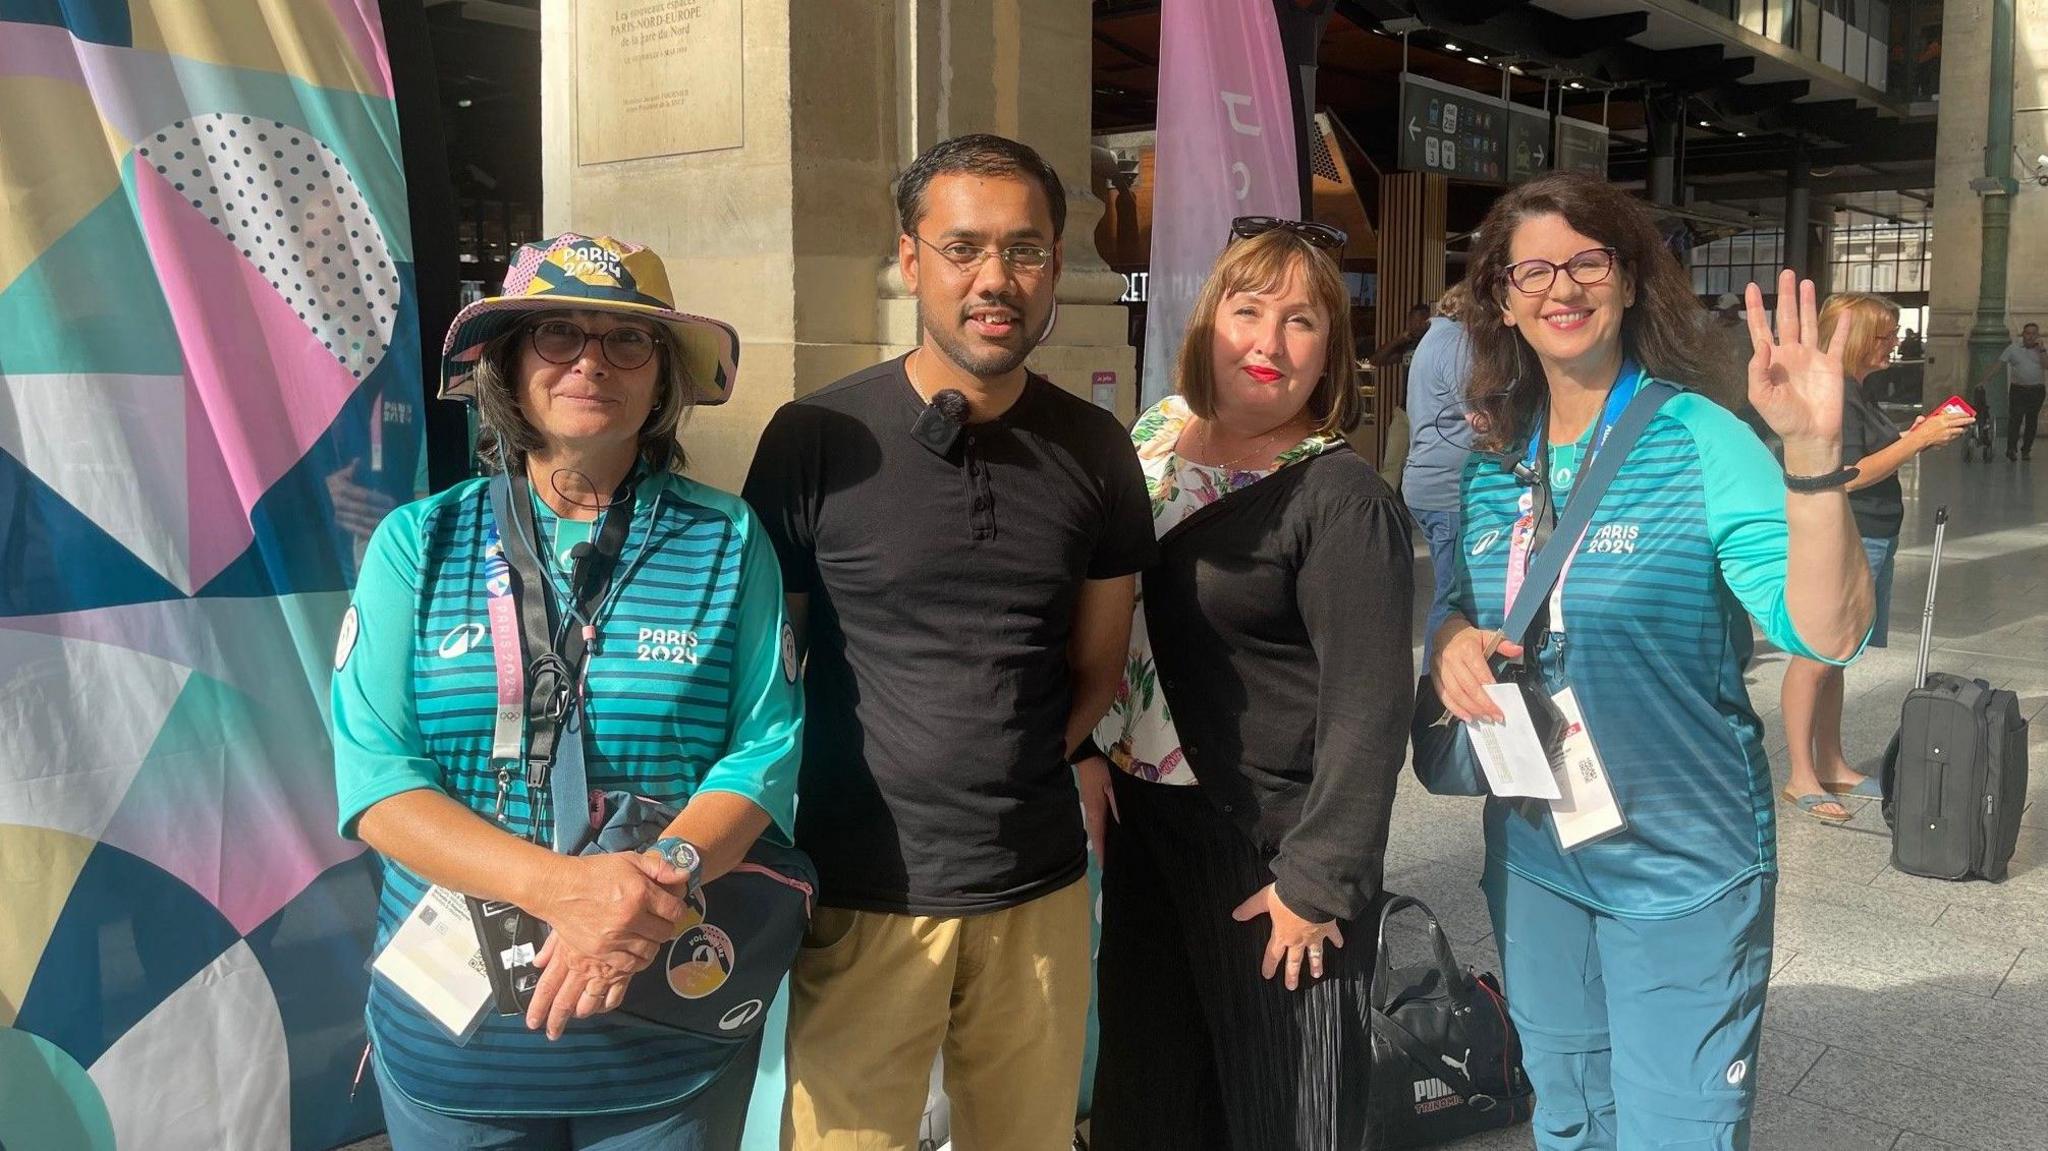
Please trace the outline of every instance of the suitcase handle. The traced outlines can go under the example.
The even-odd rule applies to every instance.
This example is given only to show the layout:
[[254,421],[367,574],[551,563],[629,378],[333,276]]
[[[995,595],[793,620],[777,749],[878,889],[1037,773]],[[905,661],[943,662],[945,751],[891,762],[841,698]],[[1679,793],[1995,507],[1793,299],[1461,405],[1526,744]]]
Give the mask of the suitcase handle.
[[1915,672],[1915,688],[1922,688],[1926,686],[1933,620],[1945,532],[1949,517],[1949,508],[1945,504],[1938,507],[1935,514],[1935,530],[1932,557]]

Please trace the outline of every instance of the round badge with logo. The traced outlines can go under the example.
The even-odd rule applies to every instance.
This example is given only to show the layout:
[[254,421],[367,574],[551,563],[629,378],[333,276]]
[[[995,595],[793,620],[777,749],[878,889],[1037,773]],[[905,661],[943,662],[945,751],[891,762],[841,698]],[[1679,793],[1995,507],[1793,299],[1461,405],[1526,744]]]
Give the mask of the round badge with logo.
[[337,672],[343,669],[359,637],[359,620],[357,607],[350,605],[341,623],[334,656],[334,668]]
[[785,620],[781,634],[781,655],[783,672],[786,682],[793,684],[797,681],[799,670],[799,660],[796,642],[792,625]]
[[685,999],[701,999],[718,991],[729,978],[735,962],[735,951],[730,937],[721,929],[708,923],[700,923],[688,929],[671,945],[667,963],[667,980],[674,993]]

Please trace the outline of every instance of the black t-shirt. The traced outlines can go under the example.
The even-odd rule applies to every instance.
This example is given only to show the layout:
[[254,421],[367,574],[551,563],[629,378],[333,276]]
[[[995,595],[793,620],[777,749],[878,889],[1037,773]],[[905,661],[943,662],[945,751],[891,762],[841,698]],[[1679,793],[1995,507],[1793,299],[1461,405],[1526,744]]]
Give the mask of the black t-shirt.
[[1012,906],[1060,888],[1085,872],[1085,838],[1063,740],[1070,703],[1067,645],[1081,583],[1139,572],[1156,554],[1147,491],[1127,434],[1113,417],[1034,375],[1004,416],[965,428],[943,457],[910,434],[924,407],[898,359],[863,371],[780,409],[765,430],[744,491],[781,555],[786,591],[809,594],[804,759],[800,777],[796,840],[817,862],[825,905],[951,916]]
[[[1864,396],[1860,385],[1853,378],[1844,380],[1844,412],[1842,432],[1842,466],[1853,466],[1862,459],[1898,441],[1901,435],[1891,420]],[[1849,501],[1860,535],[1867,538],[1890,538],[1899,534],[1903,516],[1903,489],[1895,473],[1881,481],[1849,493]]]

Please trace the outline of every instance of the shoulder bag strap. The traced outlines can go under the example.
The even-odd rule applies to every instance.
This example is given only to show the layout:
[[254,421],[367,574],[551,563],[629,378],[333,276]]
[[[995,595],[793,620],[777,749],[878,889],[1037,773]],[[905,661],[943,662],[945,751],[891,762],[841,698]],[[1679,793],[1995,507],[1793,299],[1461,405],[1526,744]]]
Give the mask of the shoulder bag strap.
[[[1598,450],[1582,484],[1575,490],[1565,512],[1548,541],[1537,551],[1501,632],[1510,637],[1523,637],[1540,609],[1544,608],[1567,560],[1596,511],[1600,500],[1640,435],[1665,402],[1679,392],[1672,384],[1646,379]],[[1547,467],[1547,461],[1538,461],[1539,467]]]

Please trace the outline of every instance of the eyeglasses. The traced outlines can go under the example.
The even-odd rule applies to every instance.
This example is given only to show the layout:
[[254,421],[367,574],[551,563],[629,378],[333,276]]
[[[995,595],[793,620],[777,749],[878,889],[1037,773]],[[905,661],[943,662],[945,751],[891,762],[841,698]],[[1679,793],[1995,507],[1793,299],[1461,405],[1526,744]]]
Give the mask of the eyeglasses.
[[1348,242],[1348,235],[1343,230],[1319,223],[1291,220],[1268,216],[1243,216],[1232,219],[1230,233],[1233,239],[1249,239],[1276,230],[1282,230],[1300,237],[1316,247],[1335,252],[1341,252]]
[[1516,290],[1528,295],[1540,295],[1550,290],[1559,271],[1563,271],[1574,282],[1582,286],[1592,286],[1604,281],[1611,273],[1619,258],[1617,248],[1599,247],[1577,253],[1561,264],[1541,259],[1529,259],[1506,265],[1507,279]]
[[964,272],[971,272],[979,269],[986,260],[992,256],[1000,258],[1006,267],[1015,272],[1036,272],[1046,267],[1052,255],[1051,249],[1036,244],[1014,244],[1000,249],[986,248],[963,241],[956,241],[941,245],[933,244],[914,232],[910,232],[913,240],[933,250],[954,266]]
[[598,341],[605,360],[617,369],[630,371],[645,366],[653,356],[658,345],[656,337],[646,330],[631,326],[616,327],[602,334],[589,333],[573,323],[562,320],[546,320],[532,326],[530,337],[534,351],[545,361],[559,365],[572,364],[579,359],[590,341]]

